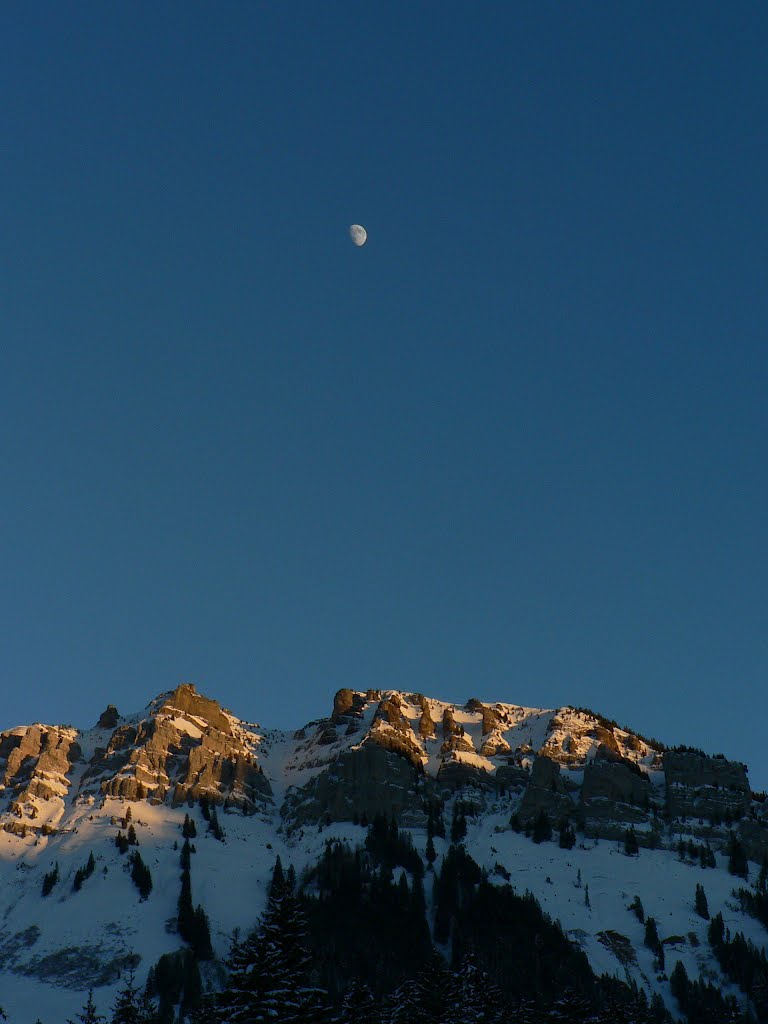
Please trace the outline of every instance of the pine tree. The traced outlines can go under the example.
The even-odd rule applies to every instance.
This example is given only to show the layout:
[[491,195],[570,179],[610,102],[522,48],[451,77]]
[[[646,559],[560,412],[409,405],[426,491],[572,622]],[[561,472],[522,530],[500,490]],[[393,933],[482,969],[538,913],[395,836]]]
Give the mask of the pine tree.
[[660,944],[660,940],[658,934],[656,920],[652,917],[647,917],[645,924],[645,934],[644,943],[646,947],[655,952]]
[[633,828],[631,827],[626,830],[624,844],[624,851],[627,856],[635,856],[639,854],[639,846],[637,838]]
[[292,880],[283,875],[282,867],[276,864],[270,886],[266,909],[257,930],[243,943],[235,947],[230,959],[230,975],[227,988],[219,1000],[221,1019],[229,1024],[259,1024],[263,1021],[278,1021],[282,1024],[319,1024],[328,1017],[327,993],[312,984],[310,976],[310,956],[307,946],[307,925],[301,899],[293,890]]
[[416,977],[412,992],[414,1008],[417,1012],[417,1020],[422,1024],[444,1024],[455,1002],[456,996],[452,975],[448,969],[442,956],[434,948],[431,955],[422,971]]
[[534,824],[532,838],[534,843],[539,843],[551,840],[552,836],[552,829],[551,824],[547,815],[542,807],[536,817]]
[[354,978],[346,994],[336,1024],[378,1024],[379,1018],[373,997],[368,986]]
[[68,1019],[67,1024],[76,1024],[77,1021],[80,1024],[107,1024],[107,1018],[102,1015],[98,1014],[93,998],[93,990],[91,989],[88,994],[88,998],[80,1013],[76,1014],[76,1023]]
[[58,862],[56,862],[53,869],[44,876],[42,888],[42,896],[44,897],[48,896],[58,881],[59,877],[59,869]]
[[684,966],[681,961],[678,960],[670,976],[670,988],[682,1011],[687,1013],[687,1002],[690,982]]
[[466,837],[467,831],[467,826],[466,817],[458,804],[454,808],[450,835],[452,844],[456,844],[460,842]]
[[278,855],[275,862],[268,891],[268,898],[281,897],[286,888],[286,882],[281,860],[280,856]]
[[216,1000],[218,1019],[224,1024],[254,1024],[268,1019],[259,1003],[263,973],[263,950],[259,940],[258,931],[253,931],[242,943],[235,935],[228,961],[229,976],[226,987],[218,996]]
[[658,963],[659,968],[663,970],[665,961],[664,947],[658,935],[656,920],[652,917],[647,917],[645,924],[645,934],[644,945],[655,953]]
[[131,867],[131,876],[132,880],[138,889],[142,900],[146,900],[152,891],[152,883],[151,872],[144,862],[139,852],[136,849],[132,854],[130,859]]
[[559,847],[562,849],[572,849],[575,844],[576,838],[574,830],[568,825],[567,820],[561,823],[559,834]]
[[701,884],[697,884],[695,892],[695,912],[701,917],[706,920],[710,919],[706,894]]
[[183,869],[181,877],[181,887],[177,905],[178,910],[177,925],[178,932],[187,943],[191,942],[194,931],[194,910],[192,900],[191,879],[189,869]]
[[193,932],[190,944],[198,960],[209,960],[213,959],[213,951],[210,933],[210,925],[206,914],[202,905],[198,905],[194,910],[193,921]]
[[645,915],[643,906],[641,901],[639,895],[636,895],[633,900],[628,909],[634,913],[640,923],[645,923]]
[[400,985],[386,1000],[384,1009],[383,1020],[388,1024],[421,1024],[417,1002],[416,986],[414,981],[408,980]]
[[[139,1024],[160,1024],[160,1018],[158,1010],[153,1000],[147,992],[143,992],[139,999]],[[209,1020],[214,1020],[213,1015]]]
[[768,854],[764,854],[761,867],[756,885],[758,892],[765,894],[768,889]]
[[490,980],[487,974],[479,967],[476,957],[472,952],[464,957],[454,982],[452,1018],[458,1024],[501,1024],[505,1017],[503,999],[500,991]]
[[729,854],[728,871],[733,875],[744,878],[748,878],[748,861],[743,847],[741,843],[735,835],[731,835],[728,852]]
[[199,1000],[197,1006],[193,1009],[188,1018],[189,1024],[210,1024],[217,1020],[215,997],[210,993],[205,993]]
[[134,983],[134,973],[132,969],[122,988],[118,991],[113,1008],[111,1024],[142,1024],[139,998],[139,992]]
[[426,859],[430,867],[434,864],[437,856],[432,836],[429,834],[427,841],[426,849],[425,853]]
[[197,960],[194,955],[187,955],[183,960],[182,991],[179,1014],[180,1021],[186,1019],[199,1007],[203,994],[202,981]]
[[224,837],[223,831],[219,823],[216,809],[215,806],[210,808],[209,815],[209,823],[208,832],[212,833],[217,840],[223,841]]

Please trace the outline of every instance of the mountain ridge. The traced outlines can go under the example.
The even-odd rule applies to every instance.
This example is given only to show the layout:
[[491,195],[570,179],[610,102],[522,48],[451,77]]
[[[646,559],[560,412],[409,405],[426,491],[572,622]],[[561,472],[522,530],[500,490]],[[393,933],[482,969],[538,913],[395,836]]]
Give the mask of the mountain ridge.
[[[467,819],[466,850],[492,876],[530,890],[588,955],[594,969],[626,971],[606,945],[605,932],[631,937],[626,908],[634,891],[651,903],[662,865],[670,880],[667,896],[678,934],[697,933],[686,917],[690,894],[683,898],[692,849],[705,850],[718,866],[706,876],[730,924],[758,942],[764,937],[757,922],[728,906],[733,880],[725,868],[734,839],[757,865],[768,851],[768,827],[762,795],[750,792],[745,765],[686,748],[666,748],[583,708],[541,709],[471,699],[461,705],[410,692],[339,690],[328,715],[294,730],[274,730],[244,721],[187,683],[154,697],[143,711],[123,716],[110,704],[91,729],[34,724],[0,732],[0,866],[4,894],[0,903],[0,1004],[11,1010],[24,1001],[45,1010],[52,992],[72,1000],[90,986],[112,994],[127,956],[136,957],[140,975],[181,941],[175,928],[179,832],[187,815],[198,821],[195,891],[210,917],[216,962],[226,955],[232,928],[251,928],[262,907],[272,863],[278,854],[299,870],[311,870],[329,841],[358,844],[374,818],[394,819],[409,834],[420,857],[425,858],[434,808]],[[118,843],[129,821],[154,882],[153,894],[138,901]],[[672,1005],[668,981],[644,962],[638,944],[631,978]],[[531,842],[537,823],[543,820],[574,834],[571,848]],[[697,950],[707,942],[704,934],[681,957],[690,973],[718,969]],[[94,853],[95,876],[76,891],[71,886],[90,853]],[[50,896],[41,897],[41,882],[56,866],[57,882]],[[639,860],[622,856],[630,832],[640,851]],[[435,838],[437,871],[448,852],[448,841]],[[574,900],[583,898],[582,873],[592,895],[588,912]],[[103,905],[107,891],[115,899],[115,908]],[[82,921],[72,919],[71,907],[82,909]],[[211,831],[210,815],[218,810],[216,830]],[[204,966],[213,987],[221,980]]]

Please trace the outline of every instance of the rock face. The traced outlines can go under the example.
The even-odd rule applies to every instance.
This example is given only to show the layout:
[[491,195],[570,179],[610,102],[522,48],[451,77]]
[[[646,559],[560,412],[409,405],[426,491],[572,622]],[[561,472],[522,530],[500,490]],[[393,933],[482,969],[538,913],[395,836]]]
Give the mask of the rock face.
[[418,729],[419,734],[422,739],[433,739],[436,735],[436,724],[432,718],[428,702],[425,697],[419,695],[418,699],[421,710]]
[[445,754],[454,751],[474,752],[475,748],[470,738],[466,736],[464,727],[456,722],[453,712],[450,708],[446,708],[443,715],[442,727],[443,741],[440,753]]
[[403,757],[415,768],[421,768],[423,761],[423,751],[409,722],[402,713],[401,700],[395,695],[381,700],[375,714],[373,725],[366,740]]
[[97,727],[104,729],[113,729],[117,726],[120,716],[118,711],[114,704],[109,704],[98,720]]
[[154,715],[135,726],[127,725],[115,730],[105,752],[97,751],[84,780],[85,785],[107,773],[109,777],[98,782],[102,794],[133,800],[149,798],[158,803],[170,798],[174,805],[203,799],[251,812],[260,804],[271,799],[271,789],[253,753],[239,736],[235,736],[230,718],[223,712],[217,702],[199,695],[191,684],[184,684],[162,701]]
[[193,684],[182,684],[176,688],[167,700],[161,706],[160,711],[171,710],[178,710],[194,718],[199,718],[218,731],[227,735],[232,733],[230,721],[222,711],[218,702],[198,694]]
[[610,756],[608,751],[602,755],[599,747],[597,756],[585,766],[581,795],[581,802],[586,805],[595,800],[604,800],[632,804],[648,808],[650,801],[650,786],[648,778],[636,765],[621,758],[617,755]]
[[60,813],[70,785],[69,774],[72,767],[81,757],[81,749],[75,739],[76,731],[68,727],[34,725],[0,734],[0,797],[8,797],[11,812],[18,818],[31,824],[50,817],[51,805],[46,809],[45,804],[56,804]]
[[361,748],[342,754],[332,765],[299,790],[290,793],[283,808],[282,815],[290,820],[292,830],[304,824],[331,821],[372,820],[379,813],[390,819],[393,815],[399,820],[420,823],[424,815],[418,790],[418,774],[406,757],[390,751],[375,743],[365,743]]
[[539,755],[534,762],[529,784],[524,794],[518,813],[522,824],[530,822],[543,810],[552,822],[556,823],[562,818],[570,819],[574,813],[574,804],[567,792],[565,782],[562,777],[559,764],[545,755]]
[[668,816],[676,817],[691,816],[720,821],[727,817],[739,817],[748,809],[750,794],[745,765],[718,757],[709,757],[697,752],[685,752],[669,751],[664,755],[664,765]]
[[[480,807],[503,803],[526,825],[544,810],[554,825],[567,818],[590,836],[620,839],[631,824],[641,845],[660,845],[690,833],[723,850],[733,827],[751,858],[759,862],[768,850],[768,808],[751,797],[744,765],[686,750],[665,751],[594,713],[567,707],[550,711],[470,699],[463,707],[415,693],[338,690],[330,716],[270,740],[186,683],[154,700],[142,714],[124,717],[109,704],[94,729],[81,734],[71,727],[35,725],[0,733],[0,820],[4,829],[21,834],[55,832],[68,807],[115,798],[175,806],[202,800],[249,814],[257,810],[276,815],[271,778],[285,794],[282,811],[288,831],[310,822],[361,820],[380,813],[407,822],[421,822],[425,805],[448,802],[457,791]],[[281,754],[269,760],[275,743]]]

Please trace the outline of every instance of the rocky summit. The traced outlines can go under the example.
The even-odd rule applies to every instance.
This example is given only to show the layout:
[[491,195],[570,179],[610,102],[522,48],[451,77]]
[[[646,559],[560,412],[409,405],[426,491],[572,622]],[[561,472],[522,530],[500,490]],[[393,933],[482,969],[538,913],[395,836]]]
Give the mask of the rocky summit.
[[[454,850],[462,848],[491,883],[532,894],[595,971],[615,975],[678,1014],[680,1003],[661,958],[628,908],[633,898],[654,910],[664,942],[692,978],[711,978],[747,1012],[750,997],[719,960],[692,900],[696,865],[707,867],[705,881],[731,932],[764,950],[766,934],[755,911],[761,866],[768,861],[768,816],[764,794],[751,793],[746,765],[682,746],[670,749],[584,708],[539,709],[472,698],[459,705],[414,692],[339,690],[326,717],[286,733],[243,721],[188,683],[153,699],[143,712],[124,714],[110,703],[89,730],[41,723],[0,732],[0,1003],[13,1018],[54,1024],[79,1006],[90,988],[106,1007],[128,966],[143,985],[163,958],[191,947],[179,907],[179,848],[194,838],[193,888],[210,934],[210,954],[199,955],[202,984],[214,992],[224,987],[233,928],[246,935],[260,919],[275,859],[294,867],[309,897],[318,884],[317,867],[332,848],[375,850],[374,823],[383,823],[427,871],[423,886],[428,926],[435,946],[450,960],[452,942],[439,931],[440,881]],[[752,878],[752,896],[737,894]],[[414,863],[403,869],[414,886]]]

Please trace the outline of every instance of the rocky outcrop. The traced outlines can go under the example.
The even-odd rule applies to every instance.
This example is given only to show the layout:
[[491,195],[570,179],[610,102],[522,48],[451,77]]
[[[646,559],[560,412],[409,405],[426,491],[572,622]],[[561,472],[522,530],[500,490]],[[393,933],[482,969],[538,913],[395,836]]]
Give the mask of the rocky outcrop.
[[117,708],[113,704],[109,704],[98,720],[97,727],[104,729],[113,729],[117,726],[120,716]]
[[750,794],[745,766],[738,762],[733,762],[720,757],[711,757],[692,751],[667,751],[663,763],[665,773],[667,814],[672,818],[688,816],[706,818],[715,821],[741,816],[749,808]]
[[428,702],[425,697],[419,695],[419,704],[421,708],[421,715],[418,728],[419,736],[423,739],[433,739],[436,735],[436,724],[432,718]]
[[125,724],[114,730],[106,749],[97,749],[82,782],[82,792],[87,793],[95,782],[102,795],[134,800],[148,798],[157,804],[169,798],[174,805],[201,799],[250,812],[271,798],[271,788],[253,753],[233,729],[231,721],[217,702],[197,694],[192,686],[184,684],[163,700],[154,714],[135,725]]
[[494,757],[510,752],[510,747],[500,730],[495,729],[484,736],[480,752],[483,757]]
[[443,755],[456,751],[474,752],[475,748],[470,739],[465,733],[464,728],[455,721],[455,717],[451,708],[445,708],[443,715],[442,727],[443,741],[440,750]]
[[551,822],[556,823],[563,818],[571,818],[574,813],[574,804],[567,792],[565,781],[561,774],[560,765],[547,756],[539,755],[534,762],[529,784],[525,792],[518,811],[519,818],[523,824],[532,821],[543,810],[548,816]]
[[440,789],[451,791],[468,786],[472,786],[483,789],[495,788],[495,774],[482,768],[452,756],[448,756],[443,759],[440,765],[437,776],[437,782]]
[[736,830],[736,834],[743,846],[748,858],[761,865],[768,854],[768,822],[755,820],[750,817],[740,822]]
[[581,803],[587,805],[596,800],[603,800],[627,803],[647,807],[650,802],[650,784],[647,776],[634,763],[622,758],[606,748],[599,748],[597,757],[585,766],[581,794]]
[[372,743],[404,758],[415,768],[422,768],[424,753],[409,722],[402,713],[401,701],[396,695],[381,700],[374,717],[373,724],[364,744]]
[[333,764],[302,788],[290,792],[282,811],[292,830],[303,824],[330,821],[372,820],[379,813],[390,819],[393,815],[401,822],[421,823],[423,818],[422,799],[417,787],[418,773],[407,759],[374,743],[365,743],[360,748],[343,753]]
[[484,736],[490,734],[495,731],[501,731],[505,724],[504,720],[498,710],[484,705],[481,707],[482,719],[482,732]]
[[223,712],[218,702],[197,693],[194,684],[182,684],[177,687],[166,701],[160,707],[160,712],[178,710],[194,717],[202,719],[211,726],[222,733],[231,734],[232,730],[230,720]]
[[20,818],[28,818],[31,822],[38,818],[38,801],[61,800],[66,796],[70,783],[69,776],[72,766],[81,756],[81,748],[75,740],[75,731],[68,727],[61,727],[34,725],[24,729],[15,730],[0,735],[0,757],[4,763],[0,763],[0,791],[10,796],[12,811]]
[[352,689],[346,688],[342,688],[335,693],[333,706],[332,719],[334,722],[351,711],[354,706],[355,693]]
[[530,782],[530,773],[523,768],[515,765],[508,764],[499,766],[496,771],[494,778],[497,787],[502,790],[521,790],[527,787]]

